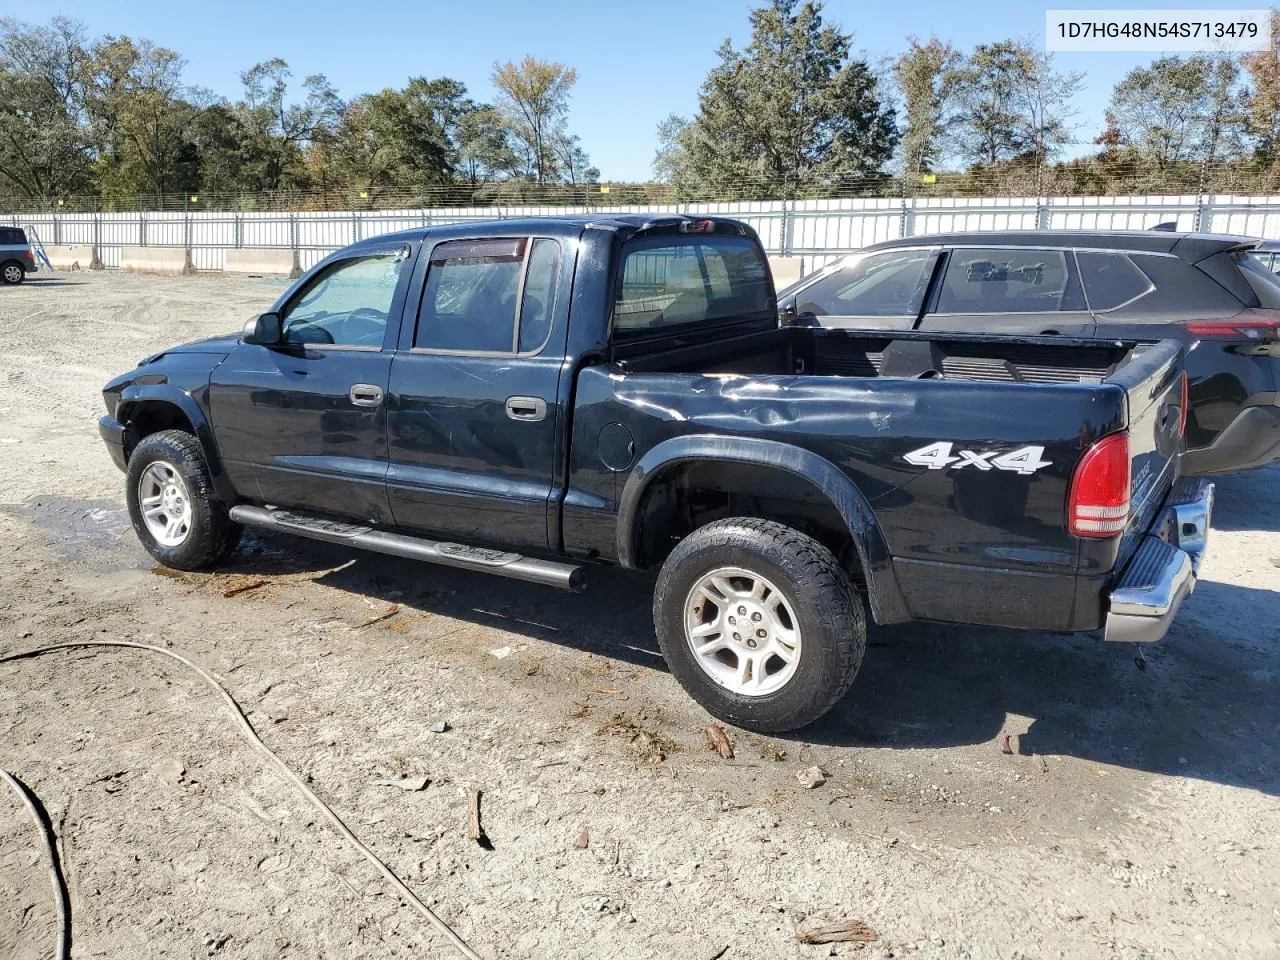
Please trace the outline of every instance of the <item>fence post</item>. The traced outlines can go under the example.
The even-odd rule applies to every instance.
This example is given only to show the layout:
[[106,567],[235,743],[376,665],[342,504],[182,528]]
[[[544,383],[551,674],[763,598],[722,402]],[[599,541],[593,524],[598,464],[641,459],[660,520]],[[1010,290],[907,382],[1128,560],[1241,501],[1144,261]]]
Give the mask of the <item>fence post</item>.
[[144,211],[139,210],[139,246],[148,246],[147,242],[148,238],[147,233],[147,222]]
[[787,257],[790,244],[789,234],[791,229],[791,217],[789,214],[788,204],[791,202],[785,196],[782,200],[779,236],[779,257]]
[[1202,197],[1198,203],[1196,213],[1195,231],[1201,233],[1213,233],[1214,207],[1214,195]]
[[1051,229],[1052,217],[1051,201],[1047,197],[1043,198],[1038,197],[1036,211],[1036,226],[1037,230],[1046,230]]
[[352,213],[352,243],[358,242],[360,238],[360,217],[358,212],[353,210]]
[[291,279],[301,276],[300,257],[300,246],[299,239],[300,235],[298,213],[295,211],[290,213],[290,243],[293,261],[290,274]]
[[243,246],[243,214],[238,212],[234,215],[233,238],[234,246],[238,249]]
[[61,245],[62,241],[61,236],[62,238],[61,222],[58,215],[55,210],[53,214],[53,245]]

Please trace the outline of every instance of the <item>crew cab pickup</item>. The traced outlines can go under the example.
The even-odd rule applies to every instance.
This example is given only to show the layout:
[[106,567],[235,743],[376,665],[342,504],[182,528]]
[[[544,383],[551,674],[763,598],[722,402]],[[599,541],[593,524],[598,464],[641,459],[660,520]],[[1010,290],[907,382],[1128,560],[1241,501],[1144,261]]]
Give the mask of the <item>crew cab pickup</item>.
[[603,214],[434,227],[367,239],[322,260],[241,333],[171,348],[106,384],[101,434],[126,477],[126,498],[137,535],[155,558],[180,570],[213,566],[229,554],[246,525],[578,591],[594,563],[657,571],[653,610],[658,641],[674,676],[711,714],[746,728],[779,732],[813,722],[848,690],[863,660],[867,613],[880,624],[919,619],[1065,632],[1103,630],[1108,640],[1160,640],[1195,581],[1212,510],[1212,485],[1176,477],[1188,402],[1178,343],[835,330],[782,326],[763,248],[749,226],[727,219]]

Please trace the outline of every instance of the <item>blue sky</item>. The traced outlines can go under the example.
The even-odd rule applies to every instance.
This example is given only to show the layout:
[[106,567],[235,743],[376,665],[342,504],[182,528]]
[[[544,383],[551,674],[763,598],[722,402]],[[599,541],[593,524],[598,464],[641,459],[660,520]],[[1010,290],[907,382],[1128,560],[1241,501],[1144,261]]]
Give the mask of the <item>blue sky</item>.
[[[493,62],[533,55],[575,66],[580,77],[572,101],[571,126],[607,180],[647,179],[655,145],[654,128],[667,113],[695,113],[698,88],[715,61],[715,49],[728,36],[740,47],[749,35],[748,12],[755,4],[741,0],[650,0],[646,3],[559,3],[554,0],[481,0],[477,2],[360,3],[295,0],[250,3],[239,0],[204,5],[155,0],[108,3],[98,0],[66,0],[41,8],[0,0],[0,14],[30,21],[60,12],[84,22],[93,35],[108,33],[144,37],[179,51],[188,61],[187,80],[232,98],[239,94],[238,72],[273,55],[286,59],[298,80],[314,72],[327,74],[344,97],[402,84],[410,75],[449,76],[464,82],[477,100],[492,95],[488,79]],[[1015,0],[970,0],[963,2],[875,3],[829,0],[824,16],[854,35],[854,45],[874,63],[901,52],[909,34],[925,39],[932,33],[966,51],[981,42],[1028,35],[1043,43],[1046,6]],[[1078,103],[1077,153],[1100,131],[1111,86],[1132,67],[1151,60],[1155,54],[1057,54],[1058,68],[1087,74]],[[1203,8],[1215,4],[1164,0],[1158,8]],[[1150,5],[1132,2],[1110,5],[1096,1],[1078,6],[1132,8]],[[1059,0],[1051,8],[1072,6]]]

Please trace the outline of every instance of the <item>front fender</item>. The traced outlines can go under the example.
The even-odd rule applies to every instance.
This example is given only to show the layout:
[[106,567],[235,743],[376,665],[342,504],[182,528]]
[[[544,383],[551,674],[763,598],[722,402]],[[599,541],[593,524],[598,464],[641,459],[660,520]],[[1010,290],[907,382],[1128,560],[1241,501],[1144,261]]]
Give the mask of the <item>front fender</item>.
[[[237,497],[224,468],[219,454],[213,427],[201,403],[189,388],[167,380],[162,382],[136,382],[126,386],[121,392],[115,415],[117,420],[127,428],[133,412],[143,404],[162,403],[176,407],[187,419],[202,447],[217,494],[225,502],[234,503]],[[195,391],[201,393],[207,391],[207,372],[205,382]]]
[[692,461],[709,460],[745,463],[766,466],[796,475],[816,487],[837,510],[849,532],[866,576],[869,606],[877,624],[906,621],[909,617],[895,574],[887,542],[866,498],[834,464],[811,451],[776,441],[755,438],[697,435],[670,438],[647,451],[628,475],[620,500],[616,539],[617,556],[622,567],[636,566],[638,516],[647,492],[668,468]]

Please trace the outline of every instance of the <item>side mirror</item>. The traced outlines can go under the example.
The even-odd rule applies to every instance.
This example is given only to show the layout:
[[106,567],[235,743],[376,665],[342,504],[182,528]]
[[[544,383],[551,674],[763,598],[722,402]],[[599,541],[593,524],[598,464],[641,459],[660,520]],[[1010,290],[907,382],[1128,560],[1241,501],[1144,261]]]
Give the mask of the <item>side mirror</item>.
[[269,346],[278,345],[282,339],[282,325],[280,315],[271,311],[260,315],[247,321],[243,329],[243,339],[245,343]]
[[796,307],[796,298],[790,297],[781,304],[779,309],[780,321],[780,326],[791,326],[796,325],[797,314]]

